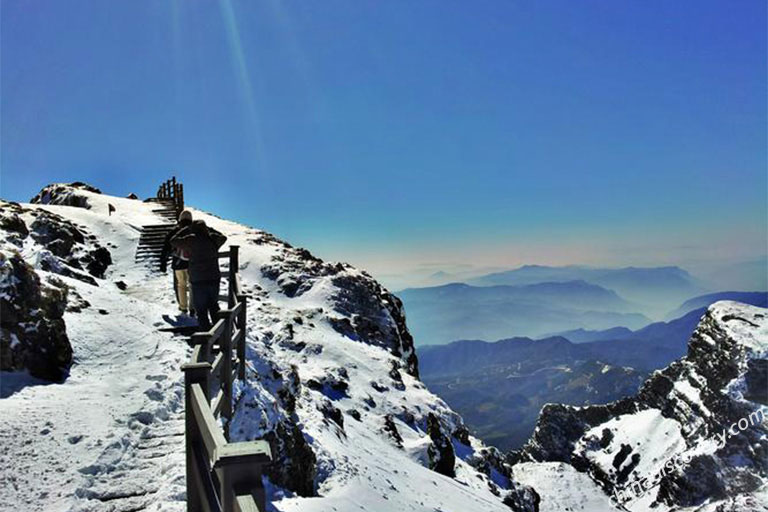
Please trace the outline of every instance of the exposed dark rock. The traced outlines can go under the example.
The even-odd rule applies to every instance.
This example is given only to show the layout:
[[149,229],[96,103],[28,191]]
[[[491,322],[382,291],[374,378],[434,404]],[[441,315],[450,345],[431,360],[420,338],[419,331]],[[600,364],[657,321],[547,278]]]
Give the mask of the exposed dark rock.
[[506,505],[514,512],[539,512],[540,497],[534,488],[518,484],[513,484],[512,489],[504,496],[503,503]]
[[79,189],[94,193],[100,194],[102,192],[97,188],[81,182],[74,182],[69,184],[51,184],[45,187],[34,197],[29,202],[36,204],[47,204],[78,207],[89,209],[92,208],[87,199],[84,195],[78,193]]
[[139,198],[135,193],[131,193],[127,196],[125,196],[129,199],[138,200]]
[[322,393],[332,400],[337,400],[348,396],[347,393],[349,385],[338,373],[334,374],[329,374],[317,379],[313,378],[306,381],[306,386],[311,389]]
[[106,270],[112,263],[111,253],[104,247],[99,247],[91,251],[82,259],[87,262],[86,267],[89,273],[94,276],[102,279]]
[[24,209],[17,203],[7,202],[0,200],[0,227],[5,233],[6,240],[21,248],[23,244],[23,240],[28,236],[29,232],[25,222],[19,215]]
[[745,396],[749,400],[763,404],[768,406],[768,359],[753,359],[748,362],[747,371],[745,378],[747,388]]
[[430,412],[427,417],[427,433],[430,437],[432,442],[428,448],[429,465],[430,469],[446,476],[455,477],[455,452],[450,437],[444,433],[437,416]]
[[57,258],[51,253],[47,251],[44,251],[39,254],[38,263],[40,269],[67,277],[73,278],[94,286],[98,286],[98,284],[94,278],[87,274],[74,270],[71,265],[65,264],[61,259]]
[[72,363],[72,348],[66,333],[66,326],[62,317],[66,307],[67,295],[66,289],[53,288],[43,285],[37,273],[17,253],[8,257],[0,253],[0,318],[0,325],[2,333],[0,337],[0,370],[28,370],[31,375],[47,380],[60,381],[65,378]]
[[280,388],[278,391],[278,397],[281,399],[283,406],[289,414],[293,414],[295,411],[297,398],[301,391],[301,381],[299,375],[297,365],[291,365],[290,370],[282,379],[282,383]]
[[469,438],[470,434],[468,429],[464,425],[460,425],[460,426],[456,428],[452,434],[458,441],[467,446],[471,445],[470,444],[470,440]]
[[267,474],[272,482],[301,496],[308,497],[315,495],[314,481],[316,474],[316,457],[297,425],[281,422],[271,431],[265,434],[265,439],[270,442],[273,454],[273,462],[268,466]]
[[127,285],[124,281],[120,280],[121,281],[116,281],[115,284],[119,290],[124,291],[127,289]]
[[31,226],[32,233],[31,234],[35,241],[43,245],[55,255],[61,257],[65,257],[69,256],[75,244],[82,244],[86,241],[83,234],[74,224],[60,216],[46,211],[39,211],[36,219]]
[[371,381],[371,386],[378,392],[383,393],[388,391],[389,389],[388,387],[379,383],[375,381]]
[[29,231],[24,221],[15,213],[11,213],[8,215],[4,215],[0,217],[0,226],[3,230],[18,234],[22,238],[27,238]]
[[388,433],[398,447],[403,448],[403,439],[399,432],[392,416],[390,415],[385,415],[384,420],[384,424],[383,431]]
[[400,365],[395,361],[391,361],[391,368],[389,374],[390,377],[394,382],[393,386],[397,389],[401,391],[405,390],[405,385],[403,381],[402,376],[399,370]]
[[325,418],[329,419],[335,423],[343,430],[344,426],[343,415],[340,409],[333,406],[329,400],[323,400],[319,409],[322,413]]

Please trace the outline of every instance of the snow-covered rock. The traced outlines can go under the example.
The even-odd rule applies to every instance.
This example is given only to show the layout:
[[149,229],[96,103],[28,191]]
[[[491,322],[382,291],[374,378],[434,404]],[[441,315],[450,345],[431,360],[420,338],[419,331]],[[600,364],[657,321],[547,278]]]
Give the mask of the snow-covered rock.
[[589,476],[630,510],[765,510],[765,494],[768,481],[768,411],[766,398],[768,377],[768,310],[735,302],[721,301],[710,306],[691,338],[687,357],[654,374],[644,385],[638,395],[603,406],[572,407],[550,404],[543,409],[533,437],[521,451],[512,454],[511,461],[545,461],[566,463]]
[[28,371],[33,376],[44,380],[59,381],[65,377],[72,362],[72,348],[67,336],[65,323],[62,319],[66,305],[66,289],[62,286],[56,287],[44,284],[31,266],[24,261],[18,253],[6,254],[0,251],[0,371]]

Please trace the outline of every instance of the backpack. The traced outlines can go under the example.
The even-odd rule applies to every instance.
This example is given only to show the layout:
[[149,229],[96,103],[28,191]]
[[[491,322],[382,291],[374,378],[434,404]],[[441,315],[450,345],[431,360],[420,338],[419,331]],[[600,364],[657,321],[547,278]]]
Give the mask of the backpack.
[[175,252],[175,257],[180,260],[187,262],[188,262],[190,258],[189,251],[179,248],[177,248]]

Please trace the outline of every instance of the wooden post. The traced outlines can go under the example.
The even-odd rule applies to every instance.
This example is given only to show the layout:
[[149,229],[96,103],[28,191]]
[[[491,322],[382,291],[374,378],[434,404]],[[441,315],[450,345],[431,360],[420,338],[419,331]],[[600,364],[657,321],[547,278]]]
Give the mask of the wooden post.
[[186,363],[181,367],[184,373],[185,403],[185,433],[187,500],[187,511],[192,512],[202,512],[204,508],[201,498],[200,489],[195,489],[195,484],[200,478],[196,473],[199,469],[197,463],[195,452],[202,443],[202,437],[195,419],[191,403],[192,397],[192,384],[201,384],[203,390],[208,389],[206,385],[211,367],[210,363]]
[[241,334],[237,344],[238,370],[238,377],[241,381],[245,381],[245,359],[246,327],[246,312],[247,300],[245,295],[238,296],[238,300],[242,305],[239,315],[240,315],[238,321]]
[[184,200],[183,183],[179,183],[179,193],[180,199],[179,197],[180,209],[183,210],[184,208]]
[[264,465],[270,463],[272,458],[269,446],[266,441],[229,443],[220,450],[214,466],[220,485],[220,491],[219,496],[223,512],[229,512],[234,510],[234,504],[238,496],[252,495],[259,510],[266,510],[264,489],[261,480]]
[[[197,362],[210,364],[210,355],[211,347],[210,338],[207,333],[194,333],[191,337],[192,346],[200,345],[200,360]],[[199,382],[201,385],[210,404],[211,395],[210,390],[210,373],[206,375],[204,380]]]
[[225,320],[225,327],[219,340],[219,345],[221,350],[222,362],[221,371],[219,377],[220,386],[223,392],[221,411],[221,415],[227,420],[224,423],[224,436],[229,441],[229,424],[232,417],[232,390],[233,386],[232,377],[232,348],[231,344],[232,336],[233,320],[228,311],[223,311],[219,313],[219,317]]
[[228,306],[231,310],[235,305],[235,281],[239,268],[239,253],[238,255],[239,246],[233,244],[230,248],[229,263]]

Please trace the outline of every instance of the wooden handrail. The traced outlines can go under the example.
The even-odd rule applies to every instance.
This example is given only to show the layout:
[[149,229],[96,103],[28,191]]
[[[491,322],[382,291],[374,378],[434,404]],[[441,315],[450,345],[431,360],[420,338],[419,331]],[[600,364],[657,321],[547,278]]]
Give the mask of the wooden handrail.
[[184,209],[184,201],[183,184],[176,181],[176,177],[172,175],[172,178],[162,183],[158,189],[156,196],[159,199],[172,200],[178,216]]
[[[273,459],[267,441],[229,442],[229,428],[233,413],[233,380],[245,380],[245,357],[247,296],[243,294],[239,273],[239,246],[230,246],[229,250],[218,254],[222,258],[229,258],[227,308],[219,311],[216,323],[207,331],[193,334],[189,339],[193,348],[189,362],[181,366],[185,376],[185,425],[187,477],[187,511],[255,512],[264,511],[266,499],[261,480],[264,465]],[[219,427],[217,419],[222,418],[223,432]],[[215,383],[213,390],[210,383]]]

